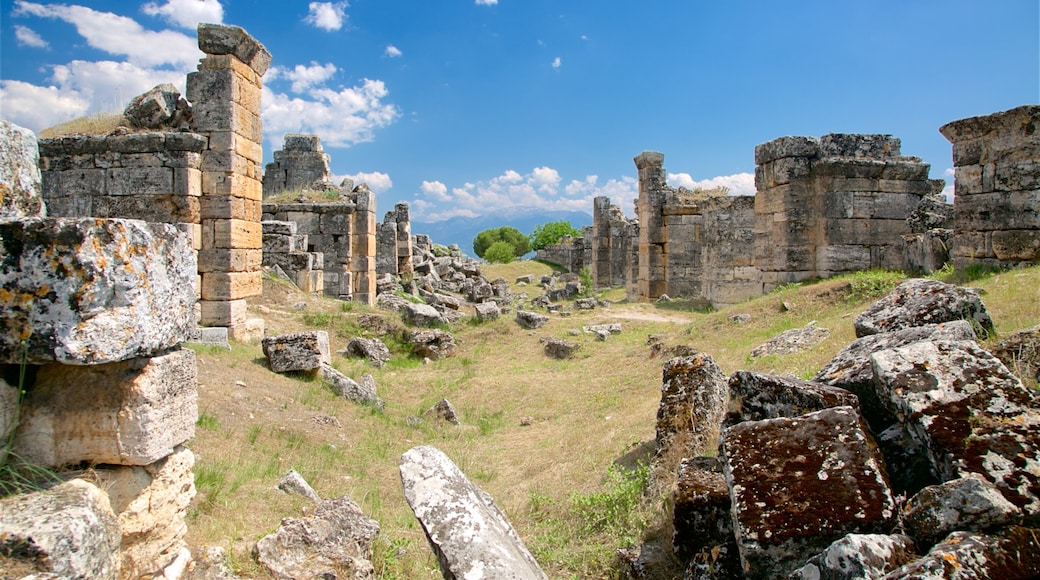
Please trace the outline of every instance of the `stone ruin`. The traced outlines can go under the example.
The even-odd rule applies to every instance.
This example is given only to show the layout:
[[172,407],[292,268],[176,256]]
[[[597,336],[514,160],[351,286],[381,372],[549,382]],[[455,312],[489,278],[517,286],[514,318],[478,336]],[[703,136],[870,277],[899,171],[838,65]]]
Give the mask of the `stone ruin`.
[[310,189],[324,189],[325,185],[331,182],[331,174],[328,167],[329,156],[323,151],[319,137],[313,134],[285,134],[283,142],[283,148],[273,154],[273,162],[266,165],[263,177],[263,195],[266,199],[285,191],[300,191]]
[[410,223],[409,206],[405,203],[395,204],[394,210],[386,214],[383,222],[378,226],[377,237],[376,270],[378,275],[390,274],[397,276],[407,276],[413,273],[413,242]]
[[[198,255],[198,275],[193,284],[199,297],[198,323],[203,326],[227,327],[231,336],[240,340],[257,340],[263,335],[263,319],[248,317],[245,299],[261,294],[262,229],[260,224],[262,188],[260,178],[262,127],[260,108],[263,76],[271,62],[270,52],[240,28],[207,24],[198,25],[198,46],[206,55],[187,79],[188,111],[160,85],[146,99],[134,100],[153,117],[181,126],[188,117],[187,131],[131,133],[119,130],[107,136],[71,136],[39,141],[44,201],[51,216],[127,218],[174,224],[187,234]],[[140,123],[152,127],[164,126],[162,121]],[[134,110],[126,116],[135,118]]]
[[558,243],[549,245],[537,251],[537,257],[541,260],[556,264],[570,272],[579,272],[588,263],[590,250],[589,243],[592,239],[590,227],[583,227],[583,236],[579,237],[564,236]]

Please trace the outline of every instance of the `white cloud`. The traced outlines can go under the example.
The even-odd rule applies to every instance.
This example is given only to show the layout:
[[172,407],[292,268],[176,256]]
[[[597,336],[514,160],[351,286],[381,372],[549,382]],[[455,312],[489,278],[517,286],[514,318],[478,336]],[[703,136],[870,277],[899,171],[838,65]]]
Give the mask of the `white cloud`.
[[394,58],[401,57],[404,53],[399,49],[392,45],[388,45],[385,49],[384,54],[390,58]]
[[325,84],[339,69],[332,63],[321,65],[312,61],[310,65],[297,65],[291,69],[283,67],[271,67],[265,76],[265,82],[271,82],[284,79],[291,81],[291,90],[295,93],[302,93],[315,86]]
[[77,31],[87,42],[89,46],[111,54],[125,56],[130,63],[142,67],[155,67],[163,65],[172,65],[189,71],[203,54],[197,49],[197,39],[172,30],[154,31],[146,30],[134,20],[108,12],[101,12],[78,5],[44,5],[20,0],[15,3],[14,16],[27,15],[59,19],[74,25]]
[[303,132],[319,134],[326,145],[332,147],[347,147],[356,143],[372,141],[374,129],[389,125],[401,115],[396,106],[382,101],[389,94],[384,83],[377,80],[363,79],[362,85],[338,90],[322,87],[313,88],[307,91],[306,98],[289,96],[283,93],[275,93],[268,85],[264,87],[262,116],[266,133],[273,135],[281,135],[288,132]]
[[552,67],[557,69],[561,67],[562,66],[562,62],[561,58],[557,56],[553,61],[552,63]]
[[947,202],[951,204],[954,202],[955,184],[955,170],[951,168],[948,168],[944,170],[943,174],[946,184],[941,192]]
[[33,30],[25,26],[19,25],[14,25],[16,39],[19,45],[40,48],[45,48],[49,47],[49,43]]
[[438,221],[460,216],[471,217],[508,210],[512,208],[534,208],[550,211],[558,210],[592,212],[594,196],[608,195],[615,204],[626,204],[630,207],[637,194],[637,183],[634,177],[623,177],[600,184],[598,176],[590,175],[581,180],[573,180],[561,190],[562,179],[557,170],[545,166],[532,169],[530,173],[521,174],[513,170],[508,170],[493,178],[471,182],[450,189],[440,181],[423,181],[421,192],[412,203],[414,218],[426,221]]
[[366,183],[371,191],[377,194],[382,193],[391,189],[393,184],[389,175],[381,172],[374,172],[368,173],[364,172],[360,172],[352,175],[348,174],[337,178],[337,181],[341,181],[342,177],[350,178],[356,185],[362,183]]
[[719,187],[726,187],[731,195],[754,195],[756,191],[753,173],[742,173],[726,176],[720,176],[704,180],[696,181],[687,173],[668,173],[669,184],[675,187],[683,187],[691,189],[711,189]]
[[341,29],[346,18],[345,9],[349,6],[347,2],[309,2],[309,14],[304,20],[306,23],[311,24],[318,28],[328,31],[333,31]]
[[0,99],[3,103],[3,118],[15,124],[37,132],[42,129],[66,120],[82,116],[88,109],[91,101],[79,94],[61,91],[55,86],[43,87],[16,80],[0,80]]
[[497,5],[498,1],[499,0],[475,0],[476,5]]
[[142,11],[146,14],[152,16],[161,16],[167,21],[177,26],[195,30],[200,22],[219,24],[223,22],[223,7],[218,0],[166,0],[165,3],[149,2],[142,6]]

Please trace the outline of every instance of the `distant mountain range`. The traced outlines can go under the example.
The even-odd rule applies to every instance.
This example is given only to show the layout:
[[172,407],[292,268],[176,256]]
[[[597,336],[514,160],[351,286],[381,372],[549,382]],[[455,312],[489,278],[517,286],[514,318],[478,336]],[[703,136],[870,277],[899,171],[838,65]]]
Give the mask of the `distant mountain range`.
[[437,222],[423,222],[412,220],[411,225],[411,233],[429,235],[434,243],[444,245],[457,244],[464,254],[475,257],[472,246],[474,239],[480,231],[510,225],[526,235],[531,234],[536,226],[545,223],[564,220],[568,221],[579,230],[584,226],[591,225],[592,215],[584,212],[548,211],[536,209],[525,209],[485,215],[472,218],[457,217]]

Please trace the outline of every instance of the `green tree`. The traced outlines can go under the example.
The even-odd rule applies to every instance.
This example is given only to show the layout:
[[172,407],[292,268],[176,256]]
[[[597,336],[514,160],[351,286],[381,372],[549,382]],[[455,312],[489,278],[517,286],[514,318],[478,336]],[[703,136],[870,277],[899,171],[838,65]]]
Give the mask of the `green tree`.
[[527,237],[514,227],[502,226],[502,227],[485,230],[479,233],[473,241],[473,249],[477,256],[481,258],[486,258],[485,253],[495,242],[504,242],[510,245],[513,249],[513,253],[514,257],[519,257],[531,251],[530,243]]
[[578,237],[582,235],[581,231],[577,229],[569,222],[565,220],[561,220],[537,225],[530,237],[530,244],[533,250],[540,250],[547,246],[558,243],[565,236]]
[[506,242],[502,241],[496,241],[485,252],[484,259],[490,263],[511,263],[516,257],[514,254],[515,250],[513,246]]

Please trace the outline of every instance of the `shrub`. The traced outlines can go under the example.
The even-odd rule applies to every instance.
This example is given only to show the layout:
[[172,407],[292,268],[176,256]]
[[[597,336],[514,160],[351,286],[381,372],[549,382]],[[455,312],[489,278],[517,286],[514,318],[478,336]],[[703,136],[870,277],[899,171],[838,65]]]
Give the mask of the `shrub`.
[[485,252],[484,259],[490,263],[511,263],[515,258],[515,248],[507,242],[499,241],[493,243]]
[[582,235],[580,230],[576,229],[571,223],[565,220],[561,220],[537,225],[530,237],[530,245],[532,249],[537,251],[550,245],[558,243],[563,237],[567,236],[578,237]]
[[486,259],[485,253],[491,246],[497,242],[505,242],[513,248],[513,257],[519,257],[531,251],[530,244],[527,237],[514,227],[506,226],[485,230],[479,233],[474,240],[473,245],[474,252],[478,257]]

